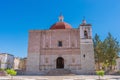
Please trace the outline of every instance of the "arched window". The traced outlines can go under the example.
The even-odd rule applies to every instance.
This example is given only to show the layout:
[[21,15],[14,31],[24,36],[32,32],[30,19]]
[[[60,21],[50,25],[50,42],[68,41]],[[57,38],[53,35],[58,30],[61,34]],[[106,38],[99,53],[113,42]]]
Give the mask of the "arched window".
[[84,33],[84,37],[87,38],[88,38],[88,33],[85,29]]

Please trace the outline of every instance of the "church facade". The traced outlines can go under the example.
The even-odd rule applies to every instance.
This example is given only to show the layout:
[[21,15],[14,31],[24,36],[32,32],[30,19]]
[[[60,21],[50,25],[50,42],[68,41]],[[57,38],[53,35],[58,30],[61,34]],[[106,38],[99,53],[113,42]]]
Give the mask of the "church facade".
[[49,30],[30,30],[29,32],[29,36],[28,53],[27,60],[26,71],[29,73],[36,74],[48,72],[48,71],[56,69],[65,69],[69,70],[74,73],[81,74],[92,74],[96,71],[95,70],[94,53],[92,37],[92,29],[91,24],[87,24],[86,21],[87,20],[83,20],[79,27],[76,29],[72,28],[72,26],[62,20],[65,18],[61,15],[59,17],[59,21],[52,25]]

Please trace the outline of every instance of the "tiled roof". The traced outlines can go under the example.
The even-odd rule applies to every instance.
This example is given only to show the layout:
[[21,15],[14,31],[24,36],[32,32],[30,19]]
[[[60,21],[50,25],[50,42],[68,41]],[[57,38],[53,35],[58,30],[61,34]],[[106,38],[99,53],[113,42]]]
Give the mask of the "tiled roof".
[[54,24],[49,28],[52,29],[71,29],[72,28],[68,23],[64,22],[58,22]]

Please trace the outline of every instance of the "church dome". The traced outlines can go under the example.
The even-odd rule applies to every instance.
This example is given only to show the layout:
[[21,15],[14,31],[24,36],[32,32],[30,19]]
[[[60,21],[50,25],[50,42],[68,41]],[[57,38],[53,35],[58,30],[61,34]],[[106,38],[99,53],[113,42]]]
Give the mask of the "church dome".
[[51,26],[50,29],[71,29],[72,28],[68,23],[64,22],[63,21],[64,18],[61,14],[59,17],[59,22],[56,23]]
[[68,23],[64,22],[58,22],[54,24],[53,24],[50,29],[71,29],[72,28]]

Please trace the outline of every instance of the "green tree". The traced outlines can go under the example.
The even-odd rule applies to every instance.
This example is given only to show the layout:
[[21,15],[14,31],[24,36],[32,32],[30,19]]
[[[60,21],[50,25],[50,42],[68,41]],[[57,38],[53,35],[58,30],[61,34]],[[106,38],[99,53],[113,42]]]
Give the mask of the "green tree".
[[116,57],[117,59],[120,51],[120,47],[119,43],[116,38],[114,38],[109,32],[108,35],[102,42],[100,39],[98,35],[96,34],[93,40],[94,44],[94,49],[95,57],[95,61],[98,65],[98,69],[100,70],[101,68],[100,63],[102,63],[102,68],[106,69],[109,70],[107,69],[111,70],[114,69],[112,67],[116,65]]
[[94,44],[94,49],[95,57],[95,61],[98,65],[98,69],[100,70],[101,66],[100,67],[100,62],[101,64],[104,60],[103,48],[103,44],[98,35],[96,34],[93,40]]
[[109,32],[108,35],[106,38],[103,43],[104,43],[104,49],[105,59],[108,61],[110,70],[112,70],[112,65],[115,65],[115,61],[119,54],[120,50],[120,46],[118,40],[117,42],[117,38],[116,40]]

